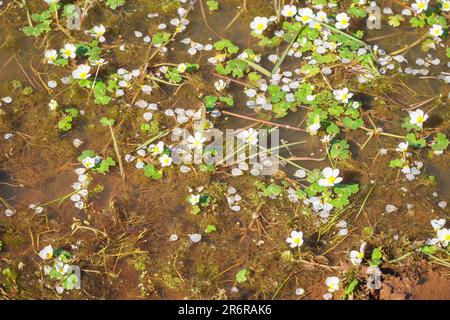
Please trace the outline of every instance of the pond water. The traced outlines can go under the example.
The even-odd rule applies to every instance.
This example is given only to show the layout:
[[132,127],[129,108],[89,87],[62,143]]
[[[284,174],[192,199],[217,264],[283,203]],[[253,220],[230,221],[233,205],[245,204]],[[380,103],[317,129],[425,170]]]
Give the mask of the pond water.
[[[438,38],[426,36],[430,27],[415,28],[407,21],[417,13],[401,14],[416,1],[375,1],[383,9],[393,9],[382,14],[381,29],[366,29],[366,17],[353,17],[351,8],[366,8],[348,1],[221,1],[216,11],[214,1],[115,1],[122,4],[113,10],[105,0],[63,1],[47,16],[51,29],[35,36],[25,35],[24,28],[41,24],[32,15],[50,8],[44,1],[8,1],[0,5],[3,27],[0,31],[0,260],[0,299],[322,299],[327,292],[326,278],[337,276],[341,287],[332,295],[336,299],[448,298],[449,250],[443,240],[430,246],[427,240],[437,237],[430,220],[449,219],[450,184],[448,151],[433,147],[439,134],[449,135],[448,13],[440,9],[440,2],[430,1],[428,15],[442,17],[430,26],[442,23],[445,32]],[[249,169],[236,175],[237,164],[210,166],[189,165],[187,174],[173,163],[164,168],[162,160],[145,148],[162,140],[167,148],[158,153],[169,153],[173,128],[184,128],[195,134],[193,117],[179,124],[168,111],[178,108],[197,111],[201,124],[221,129],[272,129],[278,126],[282,145],[279,151],[280,170],[270,176],[253,176]],[[334,58],[313,76],[299,70],[310,63],[313,50],[324,43],[316,42],[298,58],[283,53],[296,41],[303,49],[302,36],[326,40],[321,34],[298,33],[292,43],[281,36],[277,45],[259,46],[260,36],[251,33],[250,25],[255,17],[273,17],[263,34],[268,40],[282,29],[286,35],[296,20],[275,13],[286,5],[326,11],[330,18],[341,12],[350,12],[350,28],[336,31],[330,19],[330,34],[340,35],[346,55],[335,49]],[[276,116],[277,101],[272,94],[272,111],[247,106],[250,88],[260,92],[264,78],[272,91],[283,86],[270,74],[275,64],[267,58],[273,54],[283,59],[281,68],[287,83],[313,84],[310,100],[300,101],[300,91],[284,116]],[[339,168],[343,186],[358,186],[358,190],[340,198],[338,189],[325,189],[317,182],[325,167]],[[53,265],[61,261],[81,268],[81,289],[74,289]],[[243,77],[221,71],[208,59],[219,55],[245,69]],[[220,40],[229,40],[241,50],[249,48],[262,57],[260,61],[249,55],[241,65],[234,49],[213,47]],[[73,58],[64,58],[62,53],[50,64],[46,62],[45,51],[62,48],[67,42],[77,45]],[[383,274],[383,284],[377,289],[366,288],[367,267],[377,265]],[[70,30],[64,24],[74,5],[81,7],[82,16],[81,30]],[[318,134],[309,134],[311,114],[317,108],[328,111]],[[418,108],[429,115],[422,127],[405,128],[405,119]],[[354,96],[343,106],[332,99],[335,90],[346,87]],[[76,79],[73,72],[79,65],[91,63],[89,80]],[[301,248],[291,248],[286,241],[295,230],[304,232]],[[93,43],[92,27],[104,25],[106,41]],[[359,249],[362,243],[366,244],[361,263],[351,264],[350,251]],[[334,202],[333,210],[312,210],[313,196],[323,203]],[[233,98],[232,106],[221,100],[214,101],[215,111],[208,110],[208,96]],[[51,259],[41,259],[40,251],[50,244],[54,250]],[[368,45],[366,54],[354,54],[364,47],[346,48],[362,40]],[[409,152],[397,152],[398,144],[409,140]],[[345,38],[357,30],[364,31],[361,40]],[[347,296],[342,291],[356,279],[358,284]],[[215,83],[221,79],[228,84],[222,91],[215,89]],[[398,284],[400,277],[411,283],[409,290]],[[438,294],[431,293],[432,283],[441,283]],[[344,118],[355,124],[360,118],[363,124],[351,129]],[[412,148],[411,135],[424,146]],[[376,65],[375,70],[362,60],[363,55]],[[351,101],[361,102],[355,116]],[[49,105],[53,99],[59,104],[54,111]],[[407,69],[427,69],[422,75]],[[180,63],[187,65],[187,71],[179,72]],[[404,172],[405,168],[421,171],[416,174]],[[87,190],[85,195],[74,197],[80,189]],[[400,25],[394,28],[392,21],[402,18]],[[334,132],[330,125],[339,129],[333,137],[326,137]],[[78,181],[83,185],[74,191],[73,184]],[[195,55],[188,52],[189,47],[199,50]],[[298,296],[298,288],[304,288],[306,293]],[[375,259],[377,250],[381,252],[380,262]],[[148,95],[143,85],[153,87]],[[94,65],[102,57],[105,65]],[[404,163],[389,165],[398,158]],[[200,194],[196,204],[189,200]],[[157,45],[158,36],[167,38]],[[299,170],[309,176],[299,178]],[[220,117],[211,116],[220,109]],[[86,165],[91,158],[95,165]]]

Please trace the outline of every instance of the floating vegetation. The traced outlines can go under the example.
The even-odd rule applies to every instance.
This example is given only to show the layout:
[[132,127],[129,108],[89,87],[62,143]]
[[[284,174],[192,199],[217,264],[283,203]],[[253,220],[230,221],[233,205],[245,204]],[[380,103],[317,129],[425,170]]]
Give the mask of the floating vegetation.
[[[4,24],[0,34],[0,299],[208,299],[449,299],[450,235],[448,203],[449,199],[449,38],[450,1],[346,1],[324,0],[293,1],[115,0],[0,1],[0,15]],[[412,286],[398,286],[405,278]],[[433,281],[441,284],[433,293]],[[417,285],[429,281],[427,288]]]

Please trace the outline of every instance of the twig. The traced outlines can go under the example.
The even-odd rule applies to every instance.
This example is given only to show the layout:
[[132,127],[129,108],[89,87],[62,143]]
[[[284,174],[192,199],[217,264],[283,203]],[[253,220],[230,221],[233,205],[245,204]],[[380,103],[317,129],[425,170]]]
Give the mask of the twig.
[[113,142],[113,144],[118,161],[120,170],[120,173],[123,180],[125,180],[125,172],[124,170],[122,161],[118,145],[112,126],[109,124],[108,124]]

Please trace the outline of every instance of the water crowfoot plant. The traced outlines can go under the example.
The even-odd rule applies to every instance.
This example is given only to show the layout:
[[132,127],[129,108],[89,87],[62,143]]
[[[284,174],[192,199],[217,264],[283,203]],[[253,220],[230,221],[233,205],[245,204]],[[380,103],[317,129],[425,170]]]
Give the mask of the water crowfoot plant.
[[[73,299],[143,298],[148,299],[264,299],[339,299],[448,298],[448,290],[438,290],[446,284],[450,238],[447,223],[448,129],[447,88],[450,78],[445,66],[450,53],[448,46],[450,1],[346,1],[324,0],[292,1],[172,1],[104,0],[94,1],[20,0],[0,3],[0,14],[6,26],[0,32],[0,58],[5,77],[0,75],[0,203],[4,218],[0,223],[0,299],[52,298]],[[75,290],[80,288],[80,266],[83,270],[83,290]]]

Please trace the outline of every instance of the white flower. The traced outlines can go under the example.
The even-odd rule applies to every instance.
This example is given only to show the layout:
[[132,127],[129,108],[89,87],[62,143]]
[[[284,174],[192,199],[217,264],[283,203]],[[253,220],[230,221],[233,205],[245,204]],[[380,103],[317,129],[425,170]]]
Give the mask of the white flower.
[[297,12],[297,8],[293,5],[285,5],[282,10],[281,13],[284,17],[294,17]]
[[104,61],[106,60],[102,58],[100,59],[91,61],[91,65],[93,66],[97,66],[100,67],[108,63],[106,62],[108,61]]
[[427,10],[428,6],[429,0],[416,0],[416,2],[411,5],[412,9],[418,13],[422,13],[423,11]]
[[51,110],[56,110],[56,109],[58,106],[58,102],[52,99],[51,99],[48,105],[50,111]]
[[264,17],[260,17],[258,16],[254,18],[255,19],[251,22],[250,26],[253,31],[254,29],[255,34],[262,34],[265,29],[266,31],[268,24],[268,19]]
[[75,207],[80,210],[82,210],[85,206],[84,202],[83,201],[79,201],[75,203]]
[[340,281],[338,277],[332,276],[334,277],[327,277],[327,279],[325,281],[326,286],[328,287],[328,291],[331,293],[335,292],[335,291],[339,290],[339,283]]
[[435,24],[431,27],[429,32],[431,36],[435,37],[439,37],[442,36],[443,32],[443,27],[440,25]]
[[407,141],[405,142],[401,142],[396,149],[396,151],[404,153],[407,151],[408,147],[408,143]]
[[415,125],[416,125],[422,128],[423,127],[423,123],[427,120],[429,116],[426,114],[425,114],[423,110],[419,109],[417,109],[417,110],[409,112],[410,116],[410,124]]
[[450,11],[450,1],[446,0],[443,0],[441,6],[442,4],[442,9],[445,13],[446,12]]
[[177,70],[181,73],[184,73],[185,72],[187,68],[186,64],[182,63],[181,63],[177,66]]
[[88,78],[92,75],[88,72],[90,72],[91,68],[90,66],[82,64],[77,67],[77,69],[72,72],[72,75],[74,79],[78,79],[83,80]]
[[296,19],[300,21],[304,24],[310,23],[313,18],[314,20],[314,15],[313,11],[309,8],[303,8],[298,10],[298,16],[300,16]]
[[240,132],[237,137],[247,143],[251,145],[256,145],[258,141],[258,131],[257,131],[252,128]]
[[361,264],[362,260],[364,257],[364,252],[366,244],[365,242],[361,244],[360,249],[359,251],[353,250],[350,253],[350,259],[352,264],[356,266],[357,265]]
[[447,247],[450,241],[450,229],[444,228],[442,228],[437,231],[437,236],[443,247]]
[[437,220],[438,219],[433,219],[432,221],[431,219],[431,224],[434,230],[436,231],[444,227],[446,223],[446,221],[445,219],[441,219]]
[[319,185],[322,186],[329,187],[339,183],[343,180],[342,177],[339,177],[339,169],[333,169],[329,167],[323,169],[322,173],[324,177],[324,178],[319,180]]
[[334,90],[333,92],[335,99],[339,101],[344,103],[348,103],[349,99],[350,99],[353,97],[353,93],[350,93],[348,89],[349,88],[344,87],[343,89],[338,90]]
[[7,217],[10,217],[14,215],[15,214],[15,210],[9,209],[9,208],[4,211],[6,212],[4,212]]
[[92,30],[91,35],[96,38],[99,39],[99,42],[104,42],[105,40],[106,39],[102,36],[105,34],[106,30],[106,28],[102,25],[98,25],[100,26],[94,26]]
[[321,126],[320,121],[320,117],[317,115],[316,115],[312,124],[307,127],[307,131],[312,135],[316,135],[318,130],[319,130]]
[[67,43],[69,44],[65,44],[64,48],[60,49],[60,51],[63,57],[67,59],[74,59],[76,56],[76,48],[73,44]]
[[189,136],[187,139],[188,144],[190,149],[195,149],[200,150],[203,148],[203,144],[206,140],[206,138],[198,131],[194,133],[194,136]]
[[304,241],[303,240],[303,232],[296,231],[292,231],[290,235],[286,240],[287,243],[289,243],[291,248],[300,247],[301,247]]
[[200,194],[194,195],[193,194],[189,196],[189,202],[191,205],[195,205],[199,203],[200,199]]
[[60,0],[44,0],[44,2],[45,2],[49,5],[51,5],[59,3]]
[[220,79],[214,83],[215,89],[219,92],[220,92],[224,89],[226,88],[227,84],[224,80]]
[[146,94],[150,94],[152,91],[152,87],[149,85],[142,85],[141,88],[142,92]]
[[339,29],[346,29],[349,25],[350,17],[345,13],[339,13],[336,17],[336,22],[335,27]]
[[58,272],[63,275],[67,273],[70,267],[69,265],[62,262],[63,261],[58,261],[54,266],[57,272]]
[[87,157],[82,160],[82,162],[83,166],[88,169],[95,167],[96,163],[96,159],[93,157]]
[[327,14],[325,12],[321,11],[317,12],[315,20],[322,22],[327,22],[328,18],[327,19]]
[[48,64],[54,64],[57,58],[58,54],[56,50],[46,50],[45,53],[45,57]]
[[50,245],[49,245],[45,247],[39,252],[39,256],[44,260],[47,260],[52,258],[53,256],[53,247]]
[[172,158],[166,154],[163,154],[159,159],[160,162],[162,167],[166,167],[171,166],[172,162]]
[[154,156],[161,154],[164,150],[164,142],[160,141],[155,145],[156,144],[151,144],[148,149],[152,154]]
[[303,295],[305,293],[305,289],[302,288],[298,288],[295,290],[295,294],[299,296]]

